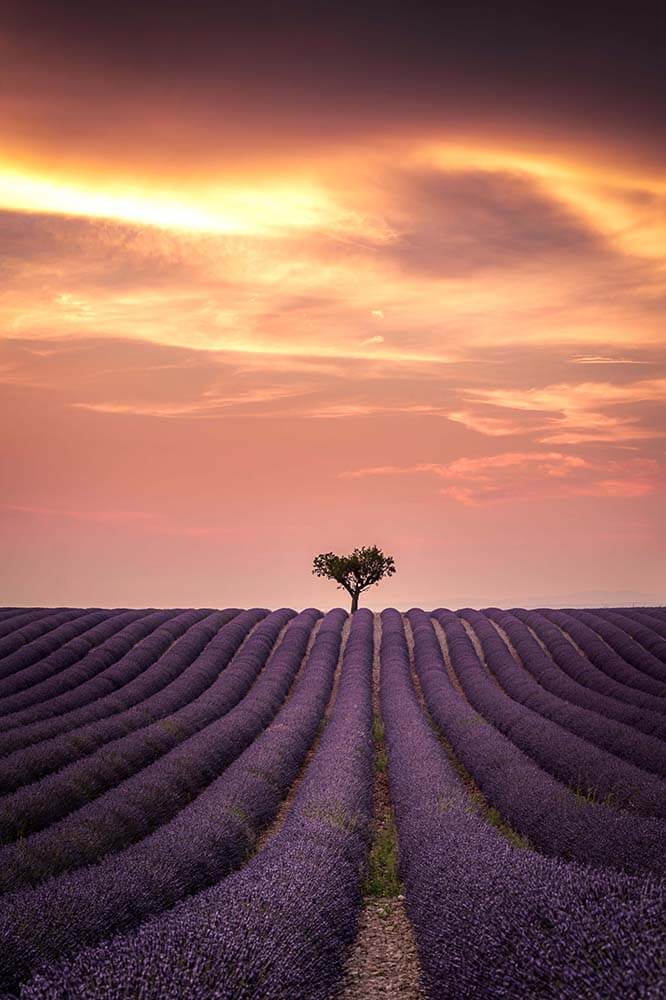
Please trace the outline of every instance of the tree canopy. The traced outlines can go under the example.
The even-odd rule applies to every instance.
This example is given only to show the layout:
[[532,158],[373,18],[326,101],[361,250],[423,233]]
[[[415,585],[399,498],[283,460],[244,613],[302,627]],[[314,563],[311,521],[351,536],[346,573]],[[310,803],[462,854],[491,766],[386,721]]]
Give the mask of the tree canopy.
[[317,555],[313,563],[313,574],[333,580],[338,584],[339,589],[345,589],[352,598],[351,612],[357,611],[360,594],[368,588],[379,583],[383,578],[393,575],[396,571],[393,557],[385,555],[377,546],[355,548],[350,555],[340,555],[330,552]]

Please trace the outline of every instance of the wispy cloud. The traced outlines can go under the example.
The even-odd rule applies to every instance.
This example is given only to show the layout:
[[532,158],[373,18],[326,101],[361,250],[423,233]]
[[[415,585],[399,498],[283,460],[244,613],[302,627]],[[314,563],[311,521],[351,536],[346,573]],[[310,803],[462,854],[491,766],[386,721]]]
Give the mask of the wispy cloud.
[[577,355],[570,359],[572,363],[583,365],[645,365],[650,362],[633,358],[623,357],[615,357],[599,355]]
[[503,416],[497,416],[469,409],[446,412],[448,419],[461,424],[484,435],[495,437],[526,433],[530,428],[523,422]]
[[489,456],[457,459],[447,464],[435,463],[421,463],[410,466],[373,466],[340,472],[340,478],[354,479],[397,476],[429,475],[446,483],[440,490],[442,494],[469,506],[500,502],[575,497],[637,498],[665,488],[664,474],[656,461],[639,458],[602,462],[560,452],[510,452]]
[[275,387],[253,389],[234,395],[224,396],[213,390],[206,390],[199,399],[185,403],[165,402],[103,401],[99,402],[74,402],[70,404],[73,408],[100,413],[120,415],[130,415],[163,418],[212,418],[223,415],[227,411],[246,407],[253,404],[265,404],[304,395],[311,391],[306,387],[273,386]]
[[[646,403],[661,404],[666,403],[666,379],[648,379],[621,384],[606,382],[561,383],[540,388],[518,389],[507,387],[487,389],[468,389],[466,395],[468,400],[485,404],[481,410],[472,408],[449,416],[484,434],[495,436],[531,430],[542,444],[577,444],[593,442],[620,443],[666,436],[666,428],[642,423],[638,413],[627,411],[627,407]],[[488,405],[503,411],[512,411],[514,416],[488,416]],[[524,414],[532,414],[533,422],[525,426],[520,418]]]
[[[48,570],[42,553],[51,552],[57,571],[79,552],[79,572],[97,574],[99,540],[113,533],[108,562],[118,581],[136,564],[146,602],[166,581],[208,580],[196,600],[264,599],[267,563],[281,568],[287,557],[307,567],[314,546],[356,544],[355,534],[378,530],[391,550],[407,552],[398,581],[427,579],[431,596],[440,586],[443,547],[460,556],[456,581],[475,587],[481,564],[496,570],[495,592],[524,567],[511,553],[524,542],[536,556],[526,591],[559,564],[558,591],[570,585],[571,560],[578,559],[578,589],[605,586],[652,589],[663,579],[662,461],[666,390],[663,318],[666,305],[664,181],[633,148],[623,156],[557,135],[549,147],[542,126],[528,135],[480,126],[460,110],[461,133],[454,134],[448,117],[420,132],[391,109],[391,135],[369,134],[368,120],[355,118],[348,143],[337,127],[312,143],[312,108],[307,107],[308,140],[294,145],[283,131],[263,128],[237,135],[243,153],[232,166],[229,116],[215,117],[179,116],[179,129],[202,131],[197,156],[186,141],[162,157],[154,146],[168,136],[162,93],[152,109],[143,87],[141,114],[127,117],[127,101],[118,102],[115,133],[97,105],[114,90],[103,79],[81,118],[56,94],[43,118],[28,114],[21,86],[10,101],[23,136],[29,119],[35,146],[20,171],[8,133],[0,169],[0,380],[5,406],[0,436],[11,472],[2,519],[15,563],[29,593]],[[178,556],[148,536],[216,537],[229,530],[228,546],[202,546],[205,567],[186,540]],[[621,534],[628,519],[646,523],[641,539]],[[33,126],[38,120],[53,138],[48,150]],[[503,503],[496,516],[485,516],[484,505]],[[307,599],[307,581],[293,600]],[[61,601],[58,579],[49,594]]]
[[308,409],[306,415],[322,419],[332,419],[401,414],[408,415],[439,415],[440,411],[436,407],[426,404],[415,404],[403,405],[387,403],[349,402],[340,401],[322,404],[318,407]]

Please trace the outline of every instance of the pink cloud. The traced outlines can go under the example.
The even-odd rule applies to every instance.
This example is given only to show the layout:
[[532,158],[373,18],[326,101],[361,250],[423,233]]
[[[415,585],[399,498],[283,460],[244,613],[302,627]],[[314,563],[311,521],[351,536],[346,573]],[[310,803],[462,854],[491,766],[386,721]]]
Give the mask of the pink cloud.
[[468,506],[498,502],[586,496],[603,497],[641,497],[663,489],[665,481],[663,472],[656,461],[642,458],[633,458],[622,460],[596,461],[559,452],[534,452],[503,452],[497,455],[457,459],[448,464],[422,463],[411,466],[375,466],[346,471],[340,474],[342,478],[356,479],[379,476],[394,476],[431,475],[448,484],[440,489],[441,494]]

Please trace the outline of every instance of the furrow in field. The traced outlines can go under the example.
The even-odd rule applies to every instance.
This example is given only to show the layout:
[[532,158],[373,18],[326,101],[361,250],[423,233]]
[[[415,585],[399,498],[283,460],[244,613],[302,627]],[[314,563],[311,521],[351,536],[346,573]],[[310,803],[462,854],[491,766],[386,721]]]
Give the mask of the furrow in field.
[[[519,846],[529,846],[527,839],[523,837],[505,821],[499,812],[486,799],[472,776],[456,755],[452,745],[431,714],[416,667],[415,650],[415,632],[408,614],[402,616],[402,626],[407,648],[411,683],[424,718],[435,733],[446,756],[458,775],[480,814],[511,842]],[[430,618],[430,623],[446,666],[449,679],[455,676],[445,631],[432,614]],[[397,624],[391,620],[390,630],[387,627],[387,638],[395,640]],[[402,634],[398,628],[398,647],[402,645]],[[420,609],[412,609],[418,614],[422,613]],[[428,636],[428,643],[432,642],[432,636]],[[469,705],[463,693],[462,698]],[[423,643],[423,631],[420,638]]]
[[131,760],[133,771],[132,776],[118,782],[118,772],[124,764],[124,759],[117,763],[113,787],[48,828],[0,849],[0,888],[9,890],[37,883],[50,875],[94,861],[111,851],[119,850],[143,837],[176,814],[218,776],[252,741],[274,716],[284,699],[303,657],[312,628],[322,613],[311,610],[294,617],[277,643],[281,621],[270,615],[266,624],[261,623],[246,645],[243,656],[230,668],[236,683],[227,689],[228,697],[258,678],[236,707],[202,728],[156,759],[156,747],[152,742],[145,756],[151,761],[136,768],[138,755]]
[[7,607],[0,608],[0,623],[4,622],[7,619],[14,617],[22,612],[27,613],[35,612],[39,610],[35,608],[20,608],[7,606]]
[[[351,627],[352,618],[340,609],[335,609],[326,616],[326,627],[322,624],[326,636],[331,629],[333,634],[339,633],[337,660],[332,673],[332,680],[328,688],[328,697],[314,737],[306,753],[298,773],[290,783],[287,793],[281,802],[270,824],[266,825],[257,838],[253,848],[253,853],[259,853],[279,833],[291,811],[295,799],[310,764],[317,752],[325,729],[330,719],[335,702],[342,672],[342,665]],[[290,740],[287,723],[285,723],[285,739]],[[327,662],[327,669],[331,665]]]
[[632,733],[634,752],[642,755],[643,762],[638,765],[665,778],[666,774],[665,720],[661,714],[627,704],[611,696],[603,695],[575,681],[557,665],[552,656],[543,652],[524,623],[509,613],[487,608],[483,613],[508,647],[514,657],[522,666],[541,686],[572,705],[592,711],[610,724],[620,723],[619,734],[628,730]]
[[341,982],[344,960],[356,933],[360,903],[360,879],[367,857],[372,805],[372,614],[362,611],[355,615],[344,658],[343,671],[332,716],[282,829],[242,870],[213,887],[186,900],[169,913],[157,916],[135,931],[118,936],[93,948],[81,950],[70,960],[37,973],[23,989],[24,1000],[90,997],[88,985],[94,976],[96,1000],[199,1000],[203,995],[240,1000],[283,1000],[288,997],[328,1000]]
[[645,626],[661,638],[666,640],[666,622],[655,614],[652,613],[653,608],[646,611],[638,609],[621,609],[623,616],[638,624]]
[[[0,641],[0,696],[6,685],[10,693],[16,689],[7,681],[13,681],[14,675],[19,674],[51,654],[60,651],[65,644],[96,624],[122,612],[99,609],[68,609],[48,617],[43,621],[38,621],[18,630]],[[20,676],[17,683],[23,681]]]
[[[519,667],[496,631],[482,613],[466,609],[454,616],[449,612],[437,612],[437,618],[446,631],[458,635],[456,669],[471,704],[502,733],[552,775],[570,786],[579,795],[644,814],[666,817],[666,782],[645,769],[645,762],[651,763],[649,740],[641,747],[641,735],[588,711],[561,701],[542,689]],[[459,632],[460,626],[464,627],[470,641],[467,648]]]
[[119,931],[136,925],[223,878],[261,848],[266,830],[274,834],[285,818],[285,802],[291,803],[298,777],[317,743],[317,733],[330,709],[334,676],[339,676],[340,656],[348,629],[346,613],[337,609],[315,623],[297,679],[273,721],[225,772],[171,820],[134,845],[95,864],[52,878],[42,885],[0,899],[0,988],[16,989],[42,961],[57,959]]
[[[634,646],[639,646],[628,635],[611,623],[600,620],[599,629],[595,625],[595,616],[583,618],[576,612],[545,610],[540,614],[559,625],[583,651],[594,664],[625,687],[639,691],[655,697],[654,707],[663,711],[666,710],[666,685],[650,676],[634,665],[617,650],[623,646],[623,640]],[[615,642],[612,646],[608,640],[608,632],[615,634]],[[651,659],[655,658],[641,647],[642,652]]]
[[[408,614],[414,631],[416,668],[431,715],[450,743],[457,757],[476,782],[489,803],[497,809],[508,824],[544,853],[582,861],[598,866],[613,866],[630,872],[666,870],[666,825],[659,819],[631,814],[582,799],[545,771],[469,706],[454,689],[449,681],[435,634],[429,619],[423,612],[413,611]],[[454,642],[449,638],[452,658],[455,662]]]
[[[551,645],[552,653],[544,652],[544,646],[524,623],[510,613],[491,608],[483,612],[524,667],[538,682],[541,686],[567,701],[596,712],[606,718],[615,720],[642,733],[650,738],[655,760],[659,762],[664,751],[663,740],[666,736],[666,724],[662,715],[624,702],[610,695],[605,695],[578,682],[560,667],[560,659],[574,660],[573,673],[575,674],[576,662],[572,645],[554,625],[547,623],[553,634]],[[664,765],[658,764],[659,773],[666,773],[661,769]]]
[[[575,609],[568,612],[572,617],[577,619],[592,629],[629,664],[637,670],[636,677],[645,683],[656,682],[663,696],[666,692],[664,685],[664,663],[653,653],[644,648],[632,635],[645,634],[640,625],[634,626],[630,619],[607,611],[599,613]],[[663,653],[665,646],[664,641],[657,637],[655,641],[656,647]]]
[[[0,842],[14,839],[11,817],[21,822],[22,835],[41,828],[95,795],[96,789],[103,791],[106,785],[132,773],[133,761],[142,766],[154,756],[190,735],[188,709],[193,709],[211,692],[220,694],[230,687],[227,705],[236,691],[233,682],[238,670],[224,675],[224,668],[263,616],[263,612],[246,612],[227,622],[225,613],[215,612],[188,635],[188,642],[173,648],[171,657],[162,661],[162,670],[170,682],[151,698],[139,703],[124,713],[100,720],[21,752],[21,765],[17,767],[10,761],[0,761],[0,775],[8,783],[19,779],[23,768],[29,781],[13,793],[0,797]],[[213,719],[218,702],[213,698],[206,708],[209,719]],[[59,801],[57,806],[48,805],[55,795]],[[280,616],[276,629],[284,624]]]
[[[153,690],[148,678],[158,671],[162,656],[197,623],[211,615],[210,611],[196,610],[174,615],[139,642],[115,663],[90,680],[44,703],[6,717],[3,721],[4,732],[0,736],[0,754],[6,754],[126,709],[149,695]],[[228,614],[228,621],[235,617],[236,608]],[[155,678],[155,683],[160,686],[159,679]]]
[[[0,738],[0,747],[11,746],[16,742],[36,743],[35,738],[54,729],[57,734],[0,761],[0,784],[23,771],[26,781],[36,781],[42,773],[48,773],[93,751],[104,743],[147,725],[181,705],[189,697],[192,701],[202,689],[204,678],[196,668],[206,647],[225,626],[235,622],[243,627],[256,623],[258,612],[245,612],[245,618],[223,612],[215,612],[205,617],[185,618],[174,627],[169,623],[138,644],[94,679],[105,693],[113,683],[122,685],[110,698],[106,695],[71,712],[58,717],[59,727],[52,718],[11,730]],[[82,694],[76,689],[69,693],[74,697]],[[212,677],[217,676],[214,663],[211,668]],[[192,690],[188,688],[188,680],[192,680]],[[127,679],[127,686],[122,684],[123,676]],[[14,760],[21,762],[13,768]]]
[[30,713],[31,709],[39,712],[47,708],[52,699],[76,689],[95,677],[118,658],[132,649],[136,641],[152,630],[151,620],[156,614],[158,621],[163,621],[168,612],[143,612],[133,611],[114,616],[98,624],[76,640],[78,655],[75,659],[75,650],[72,644],[63,658],[54,653],[29,668],[34,681],[3,700],[3,727],[15,720],[17,713]]
[[420,987],[420,971],[413,931],[406,914],[403,887],[398,875],[398,847],[395,820],[388,784],[384,731],[380,703],[380,652],[382,640],[381,615],[375,612],[373,630],[373,696],[374,782],[372,838],[367,875],[363,885],[363,901],[357,934],[346,964],[340,1000],[381,1000],[386,997],[418,1000],[424,995]]
[[20,629],[58,614],[76,610],[82,613],[81,609],[51,608],[22,608],[20,609],[4,609],[0,621],[0,643],[7,637]]
[[[126,625],[146,615],[145,611],[121,611],[117,612],[99,612],[77,619],[77,634],[48,654],[0,681],[0,713],[5,716],[30,705],[39,703],[43,697],[47,697],[62,685],[66,686],[72,675],[76,676],[82,660],[94,649]],[[19,649],[9,659],[20,657],[25,650]],[[81,626],[85,622],[85,631]]]
[[595,624],[591,626],[603,635],[608,643],[614,646],[620,654],[631,663],[645,676],[655,680],[660,684],[663,694],[666,683],[666,641],[653,627],[636,620],[616,609],[601,609],[597,611],[589,611],[581,612]]
[[[635,613],[642,615],[646,615],[658,621],[664,625],[666,625],[666,607],[662,606],[649,606],[647,607],[639,607],[621,608],[622,613],[630,617]],[[601,609],[593,609],[597,610]]]
[[[469,796],[421,711],[411,679],[404,631],[397,611],[383,612],[384,634],[391,637],[382,648],[382,706],[388,750],[389,777],[400,837],[400,871],[405,882],[408,913],[414,926],[428,995],[434,998],[483,997],[547,997],[565,1000],[605,996],[639,997],[658,996],[665,970],[664,882],[552,859],[512,844],[480,816],[476,799]],[[415,624],[417,653],[423,678],[439,677],[443,670],[432,630],[419,618]],[[449,696],[463,714],[469,710],[451,687]],[[515,792],[520,795],[519,776],[505,775],[506,780],[519,782]]]

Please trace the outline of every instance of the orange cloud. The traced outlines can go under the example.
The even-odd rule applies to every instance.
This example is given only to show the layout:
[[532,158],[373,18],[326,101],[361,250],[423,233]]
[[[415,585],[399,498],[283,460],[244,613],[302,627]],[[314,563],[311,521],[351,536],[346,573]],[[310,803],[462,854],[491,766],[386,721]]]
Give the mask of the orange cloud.
[[[0,382],[3,398],[0,444],[4,473],[3,556],[6,600],[215,603],[321,601],[309,572],[313,552],[377,538],[399,557],[398,600],[442,603],[442,556],[453,559],[452,600],[484,583],[490,603],[503,597],[513,572],[521,593],[569,590],[575,562],[577,591],[663,592],[663,440],[665,432],[666,187],[657,107],[606,100],[597,117],[588,84],[604,60],[579,59],[578,76],[552,74],[553,32],[537,28],[545,49],[526,45],[502,16],[490,44],[469,14],[471,62],[450,32],[432,31],[426,16],[412,33],[384,32],[392,13],[342,31],[322,31],[321,11],[294,30],[284,9],[260,25],[250,10],[242,45],[232,31],[184,32],[182,18],[152,17],[141,4],[84,18],[62,3],[49,18],[32,18],[24,0],[0,36],[2,76],[11,82],[0,100]],[[624,46],[625,81],[647,83],[645,54]],[[614,42],[605,52],[606,95],[621,72]],[[571,65],[570,46],[560,46],[560,66]],[[542,85],[539,95],[524,84],[533,72]],[[442,37],[455,58],[442,57]]]

